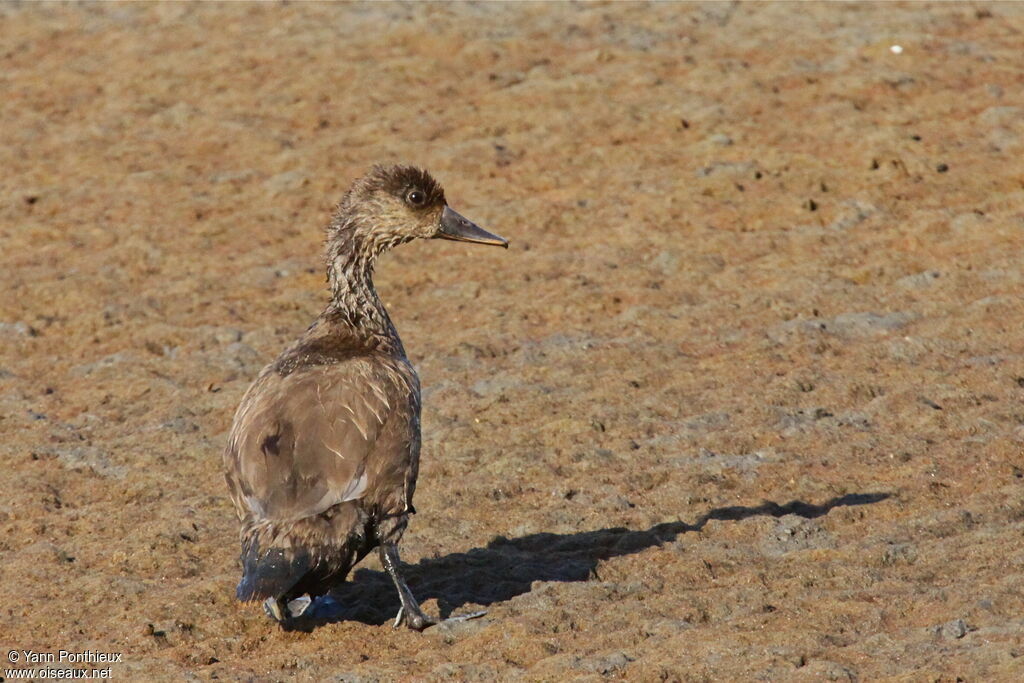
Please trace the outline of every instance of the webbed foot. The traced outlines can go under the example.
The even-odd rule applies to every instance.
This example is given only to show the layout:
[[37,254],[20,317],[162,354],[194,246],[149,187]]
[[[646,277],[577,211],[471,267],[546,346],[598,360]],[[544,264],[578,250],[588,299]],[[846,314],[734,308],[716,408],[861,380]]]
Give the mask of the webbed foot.
[[438,619],[431,617],[419,610],[411,619],[406,617],[406,610],[404,606],[399,609],[399,611],[393,623],[393,628],[397,629],[404,622],[408,628],[418,631],[422,631],[431,626],[443,624],[459,623],[482,617],[487,614],[487,610],[482,610],[465,614],[452,616],[445,619]]
[[269,597],[263,603],[263,609],[267,616],[279,623],[283,624],[290,616],[286,607],[279,598]]
[[287,629],[291,624],[293,620],[299,618],[308,611],[312,604],[313,600],[308,596],[304,596],[288,601],[282,598],[269,597],[263,603],[263,609],[266,615]]
[[411,610],[404,605],[400,608],[392,627],[396,629],[403,623],[411,630],[422,631],[431,626],[438,624],[439,620],[429,616],[424,613],[416,605]]

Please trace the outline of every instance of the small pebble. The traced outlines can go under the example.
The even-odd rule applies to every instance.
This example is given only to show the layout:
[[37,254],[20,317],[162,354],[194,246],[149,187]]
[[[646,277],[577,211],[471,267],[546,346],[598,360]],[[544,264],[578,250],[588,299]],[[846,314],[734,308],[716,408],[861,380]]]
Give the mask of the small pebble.
[[964,637],[968,630],[965,620],[961,619],[957,619],[944,624],[938,628],[939,633],[942,637],[950,639],[959,639]]

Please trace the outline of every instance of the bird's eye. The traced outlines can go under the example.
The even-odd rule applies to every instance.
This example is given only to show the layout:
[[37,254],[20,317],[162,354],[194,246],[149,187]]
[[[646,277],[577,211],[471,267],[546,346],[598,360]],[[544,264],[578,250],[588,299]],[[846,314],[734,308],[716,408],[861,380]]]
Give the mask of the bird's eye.
[[407,198],[406,197],[408,203],[414,206],[421,206],[425,202],[426,198],[425,194],[419,190],[413,190],[408,193]]

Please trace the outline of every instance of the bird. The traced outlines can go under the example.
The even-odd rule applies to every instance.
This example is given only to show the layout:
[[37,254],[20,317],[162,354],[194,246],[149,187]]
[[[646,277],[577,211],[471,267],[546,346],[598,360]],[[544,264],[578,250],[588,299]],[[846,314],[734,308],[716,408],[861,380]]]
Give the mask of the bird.
[[315,599],[345,580],[350,570],[375,549],[396,588],[401,606],[394,623],[419,631],[439,622],[423,612],[401,574],[398,546],[413,513],[421,443],[421,400],[419,379],[373,283],[374,262],[389,248],[419,238],[436,238],[507,247],[509,241],[482,228],[448,207],[443,188],[426,170],[410,165],[376,165],[345,192],[327,228],[326,259],[331,301],[305,332],[259,373],[239,403],[223,454],[224,476],[240,525],[242,576],[235,593],[242,602],[262,601],[266,614],[288,629]]

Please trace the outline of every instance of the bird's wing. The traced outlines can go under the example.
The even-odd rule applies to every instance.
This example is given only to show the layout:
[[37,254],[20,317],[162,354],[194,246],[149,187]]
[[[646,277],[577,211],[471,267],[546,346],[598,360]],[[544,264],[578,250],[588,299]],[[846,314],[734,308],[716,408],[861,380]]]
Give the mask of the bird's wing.
[[224,457],[229,485],[240,517],[280,521],[295,520],[320,513],[341,502],[362,498],[370,482],[366,462],[387,420],[403,402],[409,401],[396,379],[367,360],[353,359],[338,364],[300,369],[284,376],[266,371],[249,390],[238,409]]

